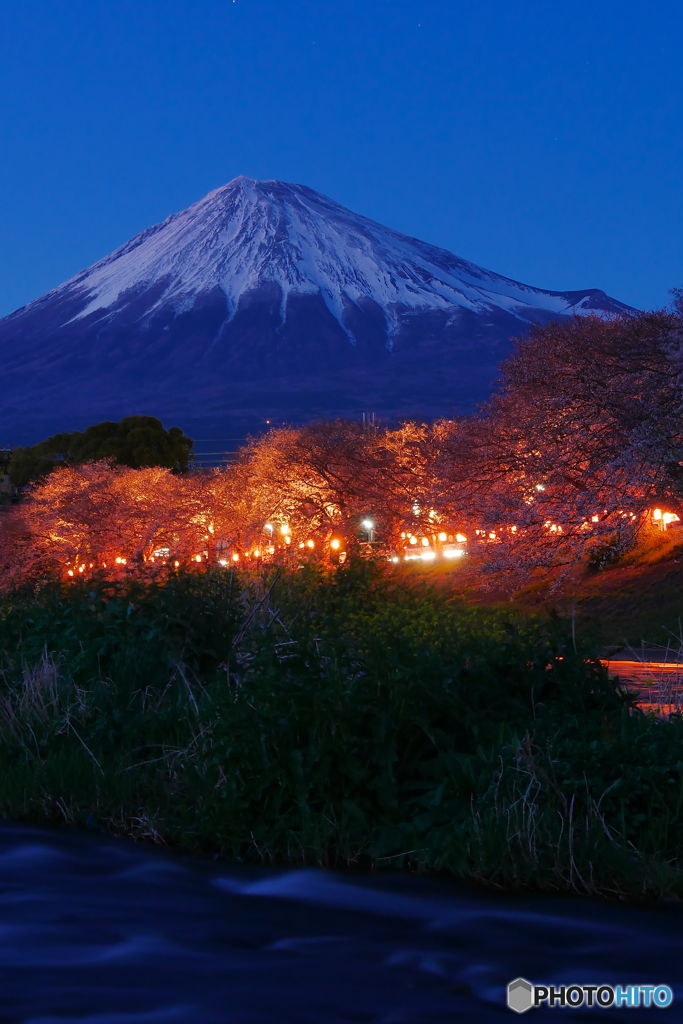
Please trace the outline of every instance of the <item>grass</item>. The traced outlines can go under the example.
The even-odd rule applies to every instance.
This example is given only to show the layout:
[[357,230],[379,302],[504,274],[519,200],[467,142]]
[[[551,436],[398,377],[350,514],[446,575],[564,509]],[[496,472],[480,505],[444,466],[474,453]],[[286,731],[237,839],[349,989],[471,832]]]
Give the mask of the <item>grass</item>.
[[597,572],[584,562],[578,565],[560,587],[553,589],[554,577],[536,579],[515,590],[505,590],[505,578],[497,580],[497,588],[485,589],[476,565],[464,572],[433,572],[434,582],[451,593],[456,593],[481,606],[514,608],[519,615],[543,613],[554,607],[567,619],[574,618],[576,632],[584,637],[591,649],[619,648],[629,645],[639,648],[643,641],[649,645],[680,647],[683,637],[683,554],[682,527],[662,533],[653,529],[643,536],[637,546]]
[[678,863],[683,849],[683,722],[645,717],[617,692],[590,647],[574,646],[569,620],[472,605],[416,578],[360,561],[336,573],[307,569],[261,579],[224,573],[182,574],[163,585],[79,583],[16,596],[1,609],[0,813],[5,819],[71,823],[165,843],[201,855],[216,855],[238,860],[404,868],[448,872],[492,884],[640,895],[683,893]]

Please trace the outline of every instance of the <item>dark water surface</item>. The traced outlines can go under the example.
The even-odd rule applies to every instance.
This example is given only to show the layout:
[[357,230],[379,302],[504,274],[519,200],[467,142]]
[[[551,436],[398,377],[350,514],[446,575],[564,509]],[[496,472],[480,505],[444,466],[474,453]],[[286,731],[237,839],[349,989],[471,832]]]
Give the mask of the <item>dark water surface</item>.
[[179,860],[121,840],[4,825],[0,830],[0,1022],[118,1024],[233,1022],[241,1024],[347,1024],[406,1024],[513,1019],[505,1004],[506,984],[520,974],[536,984],[669,984],[674,990],[674,1002],[668,1009],[533,1010],[521,1020],[561,1019],[588,1014],[605,1019],[683,1021],[683,911],[673,904],[650,910],[567,899],[498,896],[405,876],[340,875],[313,870],[260,870]]

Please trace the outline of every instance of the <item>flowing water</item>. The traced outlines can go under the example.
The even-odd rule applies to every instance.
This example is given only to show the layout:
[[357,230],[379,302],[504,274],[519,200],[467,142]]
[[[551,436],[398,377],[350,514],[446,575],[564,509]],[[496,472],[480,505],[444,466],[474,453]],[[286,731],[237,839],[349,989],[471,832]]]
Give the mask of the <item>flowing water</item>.
[[15,1024],[138,1024],[234,1022],[238,1024],[438,1024],[451,1021],[498,1021],[511,1014],[505,1004],[507,983],[520,975],[537,984],[669,984],[675,999],[668,1009],[532,1009],[531,1020],[586,1013],[604,1019],[683,1021],[683,911],[673,904],[647,909],[560,898],[511,897],[400,875],[374,876],[332,873],[307,869],[250,869],[182,860],[126,841],[65,832],[6,826],[0,828],[0,1021]]

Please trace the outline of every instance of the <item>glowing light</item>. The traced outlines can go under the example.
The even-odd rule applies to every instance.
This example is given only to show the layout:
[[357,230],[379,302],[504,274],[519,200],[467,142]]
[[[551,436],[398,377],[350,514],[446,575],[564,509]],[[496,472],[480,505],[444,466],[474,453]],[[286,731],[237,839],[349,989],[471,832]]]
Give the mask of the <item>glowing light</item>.
[[[595,515],[591,517],[591,522],[595,523],[599,522],[599,516],[597,515]],[[656,512],[655,514],[655,519],[656,517]]]
[[512,526],[511,529],[511,531],[513,534],[517,532],[517,528],[516,526]]
[[410,538],[410,544],[412,545],[416,545],[417,543],[417,539],[416,537],[411,535]]
[[459,543],[464,543],[467,541],[467,537],[463,534],[461,533],[457,533],[456,536],[456,541]]
[[447,534],[444,532],[440,532],[438,536],[439,541],[444,543],[447,539]]
[[536,484],[535,489],[539,492],[545,491],[545,486],[541,484]]
[[657,508],[654,511],[654,519],[658,521],[662,519],[662,513],[661,509]]
[[313,549],[315,545],[313,540],[309,539],[306,543],[306,545],[309,549]]
[[422,546],[427,547],[429,546],[429,542],[428,538],[424,537],[421,539]]
[[289,532],[289,526],[287,525],[282,525],[281,528],[281,533],[286,536]]
[[117,556],[115,560],[116,564],[120,564],[124,561],[123,560],[122,558]]
[[662,517],[665,524],[670,524],[668,523],[680,521],[678,514],[665,512]]
[[197,555],[195,556],[195,560],[197,563],[201,563],[202,559],[201,555]]
[[261,553],[259,549],[255,549],[253,553],[255,557],[259,558]]
[[210,534],[213,535],[214,533],[214,528],[213,524],[210,524],[208,528]]
[[333,539],[331,542],[331,548],[334,550],[338,550],[340,546],[340,541],[337,539]]
[[406,534],[407,533],[403,532],[401,534],[401,539],[405,539],[406,538]]
[[79,572],[83,572],[85,567],[86,566],[82,565],[79,568]]
[[299,543],[299,548],[302,549],[305,547],[304,541]]
[[436,556],[434,551],[426,551],[422,553],[421,558],[424,561],[429,561],[434,560]]
[[219,559],[219,564],[224,567],[226,567],[228,564],[227,560],[225,559]]
[[364,529],[368,531],[373,530],[375,525],[373,521],[369,519],[364,519],[361,524]]
[[176,560],[174,563],[174,565],[177,569],[180,565],[180,562]]
[[394,563],[399,563],[399,558],[396,556],[395,556],[391,558],[391,562]]
[[462,557],[464,555],[464,551],[461,548],[449,547],[448,548],[444,548],[443,553],[444,557],[449,559]]
[[236,563],[239,559],[239,555],[238,553],[234,553],[232,556],[232,560]]
[[413,512],[415,516],[419,516],[421,511],[420,508],[419,504],[415,503],[413,506]]
[[273,527],[270,523],[266,523],[264,527],[264,529],[268,530],[272,535],[273,532]]
[[68,570],[68,575],[72,577],[73,577],[74,574],[72,570]]
[[285,536],[285,538],[284,539],[286,544],[289,545],[291,542],[291,536]]
[[268,548],[268,553],[270,554],[274,554],[275,550],[276,549],[272,546]]
[[496,539],[496,535],[495,531],[492,531],[488,533],[489,539],[494,540]]

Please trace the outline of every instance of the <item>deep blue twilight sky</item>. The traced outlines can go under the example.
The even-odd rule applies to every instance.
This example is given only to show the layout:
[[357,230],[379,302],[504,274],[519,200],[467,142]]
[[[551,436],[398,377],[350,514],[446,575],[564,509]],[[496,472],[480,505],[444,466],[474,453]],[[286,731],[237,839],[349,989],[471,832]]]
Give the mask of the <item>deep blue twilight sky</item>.
[[683,284],[683,6],[679,0],[411,0],[43,0],[4,4],[0,22],[0,316],[74,275],[140,231],[241,173],[308,184],[362,214],[526,283],[556,290],[595,286],[638,307],[664,306],[669,288]]

